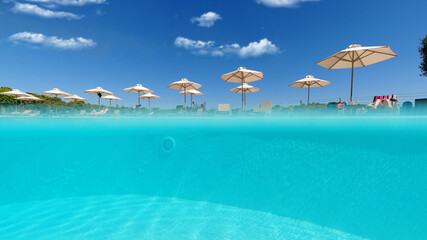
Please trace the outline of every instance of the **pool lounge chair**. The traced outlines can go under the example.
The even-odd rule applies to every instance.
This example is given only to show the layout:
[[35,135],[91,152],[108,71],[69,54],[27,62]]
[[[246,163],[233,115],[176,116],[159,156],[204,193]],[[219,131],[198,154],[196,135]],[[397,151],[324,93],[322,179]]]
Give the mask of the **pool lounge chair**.
[[5,108],[3,107],[1,107],[1,111],[0,114],[3,115],[7,115],[7,112]]
[[105,115],[108,111],[110,109],[106,108],[98,112],[93,112],[88,115],[96,115],[94,116]]
[[17,116],[17,115],[21,115],[22,112],[18,111],[13,111],[15,112],[11,112],[10,115]]
[[220,113],[221,114],[226,113],[230,115],[231,115],[230,104],[218,104],[218,108],[216,112],[216,113]]
[[40,114],[40,112],[38,111],[33,111],[33,112],[28,115],[28,116],[33,117],[39,116]]
[[31,112],[31,110],[26,110],[19,115],[21,116],[29,116]]
[[260,106],[259,108],[255,108],[253,111],[257,113],[271,113],[272,111],[272,101],[262,101]]

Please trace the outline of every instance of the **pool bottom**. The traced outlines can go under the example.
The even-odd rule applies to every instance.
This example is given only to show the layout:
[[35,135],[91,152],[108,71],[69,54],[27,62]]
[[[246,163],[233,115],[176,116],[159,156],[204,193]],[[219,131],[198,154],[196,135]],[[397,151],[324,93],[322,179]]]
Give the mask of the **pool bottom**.
[[272,214],[204,202],[199,202],[170,198],[151,197],[135,195],[127,195],[123,196],[104,196],[58,199],[0,206],[0,239],[14,240],[19,239],[65,239],[84,239],[88,240],[99,239],[204,239],[243,239],[250,240],[277,239],[321,239],[358,240],[363,238],[313,224],[277,216]]

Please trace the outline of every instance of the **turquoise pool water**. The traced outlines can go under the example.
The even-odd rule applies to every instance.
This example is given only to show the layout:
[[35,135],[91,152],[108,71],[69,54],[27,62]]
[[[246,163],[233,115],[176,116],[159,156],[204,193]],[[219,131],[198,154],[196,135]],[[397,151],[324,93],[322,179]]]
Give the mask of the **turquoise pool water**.
[[424,239],[427,234],[427,118],[214,118],[90,119],[25,119],[1,118],[0,123],[0,239],[258,239],[412,239]]

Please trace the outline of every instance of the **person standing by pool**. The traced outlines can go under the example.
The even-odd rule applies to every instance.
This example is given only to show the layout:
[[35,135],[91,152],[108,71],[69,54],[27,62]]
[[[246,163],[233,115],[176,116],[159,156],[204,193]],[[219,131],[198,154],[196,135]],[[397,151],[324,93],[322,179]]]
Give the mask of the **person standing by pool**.
[[367,106],[372,108],[377,109],[378,106],[385,106],[391,109],[392,108],[398,105],[397,104],[397,103],[399,100],[396,95],[397,94],[391,94],[393,95],[383,96],[375,96],[372,103],[368,104]]
[[392,107],[396,107],[399,100],[400,99],[398,99],[396,94],[392,94],[391,97],[390,102],[391,100],[392,106]]

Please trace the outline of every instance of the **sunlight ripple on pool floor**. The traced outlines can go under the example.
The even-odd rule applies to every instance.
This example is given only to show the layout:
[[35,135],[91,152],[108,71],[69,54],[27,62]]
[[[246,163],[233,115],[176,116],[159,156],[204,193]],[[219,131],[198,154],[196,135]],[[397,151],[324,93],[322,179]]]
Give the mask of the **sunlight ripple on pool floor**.
[[204,202],[189,201],[172,198],[149,197],[133,195],[125,196],[109,196],[57,199],[45,201],[16,204],[0,206],[0,239],[84,239],[88,240],[95,239],[248,239],[303,239],[321,239],[354,240],[362,238],[335,230],[326,228],[306,222],[298,221],[266,213]]

